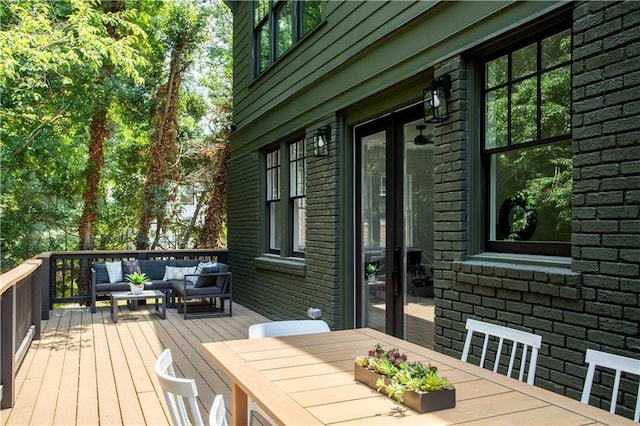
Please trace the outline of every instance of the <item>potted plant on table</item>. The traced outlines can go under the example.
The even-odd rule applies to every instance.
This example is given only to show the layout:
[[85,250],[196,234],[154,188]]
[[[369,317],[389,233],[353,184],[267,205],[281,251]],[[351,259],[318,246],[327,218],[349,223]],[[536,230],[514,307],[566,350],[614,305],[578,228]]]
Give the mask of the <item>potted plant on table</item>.
[[385,350],[378,343],[375,348],[369,351],[367,355],[359,356],[355,359],[354,373],[355,379],[395,399],[399,402],[420,413],[455,407],[455,389],[452,383],[445,377],[440,376],[437,372],[437,368],[430,363],[416,362],[409,362],[406,355],[399,352],[397,348]]
[[131,292],[133,294],[141,294],[144,290],[144,286],[145,282],[149,281],[149,278],[146,273],[133,272],[135,273],[129,274],[126,277],[126,281],[129,283]]

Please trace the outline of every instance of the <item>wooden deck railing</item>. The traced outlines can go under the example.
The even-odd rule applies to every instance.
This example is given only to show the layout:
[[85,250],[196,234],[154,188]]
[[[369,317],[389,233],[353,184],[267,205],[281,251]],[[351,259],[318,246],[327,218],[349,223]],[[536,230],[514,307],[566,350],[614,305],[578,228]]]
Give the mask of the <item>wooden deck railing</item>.
[[15,379],[16,373],[32,341],[40,338],[41,323],[40,319],[41,293],[41,284],[47,280],[42,267],[42,261],[37,259],[30,259],[13,269],[0,276],[0,287],[1,291],[0,310],[0,393],[2,408],[12,407],[15,400]]

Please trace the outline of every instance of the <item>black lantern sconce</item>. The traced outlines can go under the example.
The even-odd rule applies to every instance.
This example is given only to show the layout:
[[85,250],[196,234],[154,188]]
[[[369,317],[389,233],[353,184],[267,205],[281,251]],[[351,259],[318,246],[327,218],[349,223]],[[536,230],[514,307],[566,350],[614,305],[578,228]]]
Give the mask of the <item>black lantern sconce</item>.
[[449,117],[448,103],[451,90],[451,83],[450,76],[447,74],[440,78],[432,81],[431,86],[423,90],[424,117],[424,121],[428,123],[439,123],[448,119]]
[[315,156],[328,156],[328,146],[330,142],[331,138],[331,126],[327,125],[318,129],[315,140]]

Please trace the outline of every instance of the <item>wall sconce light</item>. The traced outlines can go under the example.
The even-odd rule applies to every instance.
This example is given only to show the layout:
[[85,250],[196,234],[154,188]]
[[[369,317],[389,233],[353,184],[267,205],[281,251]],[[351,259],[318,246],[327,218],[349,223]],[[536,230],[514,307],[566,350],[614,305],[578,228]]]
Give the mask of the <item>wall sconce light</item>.
[[331,138],[331,126],[327,125],[318,129],[315,140],[315,156],[328,156],[328,146],[330,142]]
[[430,123],[439,123],[448,119],[449,117],[448,103],[451,89],[451,83],[450,76],[447,74],[440,78],[432,81],[431,86],[423,90],[424,117],[424,121]]

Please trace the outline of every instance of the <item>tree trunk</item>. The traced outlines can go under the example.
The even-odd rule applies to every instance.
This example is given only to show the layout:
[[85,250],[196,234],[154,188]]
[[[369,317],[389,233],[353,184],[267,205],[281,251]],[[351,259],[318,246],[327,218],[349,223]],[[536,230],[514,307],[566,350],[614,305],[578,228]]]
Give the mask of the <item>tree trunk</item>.
[[[150,144],[149,168],[144,188],[142,210],[136,240],[136,249],[143,250],[156,247],[165,225],[165,212],[168,201],[175,196],[169,186],[169,180],[178,177],[178,152],[176,142],[178,119],[178,105],[180,88],[182,80],[182,58],[181,51],[176,49],[172,55],[170,67],[170,75],[167,84],[161,86],[157,96],[160,107],[156,115],[156,126]],[[156,220],[156,228],[154,241],[151,245],[148,238],[152,220]]]
[[205,216],[204,223],[198,234],[198,239],[196,245],[197,248],[215,248],[225,246],[226,244],[222,237],[223,226],[226,222],[227,202],[227,162],[229,158],[229,149],[228,134],[224,138],[218,145],[214,155],[216,162],[212,177],[212,189],[209,194]]
[[[104,166],[104,144],[109,136],[108,122],[109,94],[104,92],[96,104],[90,125],[89,159],[88,160],[86,181],[83,196],[84,206],[78,229],[80,250],[94,250],[94,230],[98,212],[96,204],[101,177],[101,173]],[[123,0],[104,2],[100,5],[105,13],[114,13],[124,11],[125,7]],[[112,63],[106,62],[102,66],[103,73],[98,82],[99,85],[112,76],[114,71]],[[107,34],[116,41],[121,37],[112,25],[106,25]]]
[[88,168],[85,187],[83,194],[84,206],[78,229],[79,237],[80,250],[92,250],[94,245],[93,236],[93,231],[97,216],[96,201],[98,197],[98,189],[101,178],[101,174],[104,164],[104,141],[109,137],[109,131],[107,125],[107,111],[105,107],[95,112],[90,125],[90,138]]

